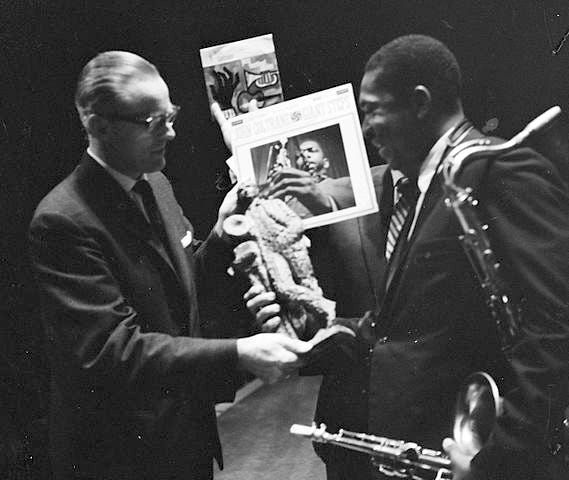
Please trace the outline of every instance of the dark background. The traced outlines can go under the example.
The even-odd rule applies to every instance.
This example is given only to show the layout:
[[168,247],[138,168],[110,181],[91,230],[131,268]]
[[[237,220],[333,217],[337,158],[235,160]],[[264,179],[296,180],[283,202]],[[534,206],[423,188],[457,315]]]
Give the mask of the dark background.
[[[365,60],[384,42],[404,33],[426,33],[445,41],[456,54],[464,74],[464,102],[467,115],[481,128],[491,119],[498,119],[497,135],[509,137],[540,112],[557,103],[569,110],[569,39],[556,56],[551,53],[569,29],[569,5],[567,0],[374,0],[345,1],[161,0],[68,1],[0,0],[0,277],[1,281],[0,300],[0,477],[5,464],[17,455],[16,466],[29,472],[40,470],[42,458],[42,419],[45,411],[46,365],[42,352],[37,300],[26,262],[26,229],[34,209],[41,198],[74,167],[86,145],[73,106],[74,85],[80,68],[96,53],[114,48],[136,52],[156,64],[170,86],[173,101],[183,107],[177,128],[178,137],[169,147],[167,175],[171,178],[179,200],[200,235],[204,236],[215,217],[216,209],[224,194],[215,187],[225,172],[226,151],[216,127],[210,120],[199,57],[199,48],[273,32],[285,97],[292,98],[348,82],[358,85]],[[33,458],[21,458],[22,452],[34,451]]]

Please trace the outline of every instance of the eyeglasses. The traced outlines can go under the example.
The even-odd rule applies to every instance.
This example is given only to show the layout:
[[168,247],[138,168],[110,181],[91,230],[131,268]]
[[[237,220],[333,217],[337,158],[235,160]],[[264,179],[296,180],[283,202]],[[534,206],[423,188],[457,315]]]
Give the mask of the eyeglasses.
[[102,117],[112,121],[122,121],[144,126],[149,132],[153,132],[166,125],[174,126],[173,125],[182,107],[173,104],[171,112],[156,115],[152,115],[145,118],[141,118],[136,116],[132,116],[117,114],[110,114],[108,115],[98,114]]

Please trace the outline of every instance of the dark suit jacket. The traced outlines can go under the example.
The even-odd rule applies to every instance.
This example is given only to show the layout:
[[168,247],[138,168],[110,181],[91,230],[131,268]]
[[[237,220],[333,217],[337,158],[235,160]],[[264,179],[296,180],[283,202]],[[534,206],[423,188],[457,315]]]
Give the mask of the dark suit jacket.
[[[338,316],[351,316],[360,315],[378,305],[381,295],[379,291],[382,274],[385,266],[384,254],[379,243],[381,238],[386,235],[382,227],[379,211],[371,214],[318,228],[308,232],[312,242],[310,253],[318,279],[326,295],[336,301],[336,312]],[[339,207],[344,208],[353,204],[353,193],[348,177],[337,179],[326,179],[319,184],[324,194],[332,197]],[[379,204],[384,182],[384,174],[388,171],[386,164],[370,168],[377,201]]]
[[[367,311],[377,307],[381,298],[380,283],[385,266],[385,259],[380,239],[386,234],[381,224],[380,213],[371,214],[315,229],[308,232],[312,244],[310,252],[316,275],[326,297],[336,301],[336,312],[338,316],[361,316]],[[319,394],[315,416],[316,423],[324,422],[332,433],[342,428],[363,432],[367,426],[367,399],[368,371],[364,364],[359,365],[346,365],[346,370],[324,376]],[[323,180],[320,184],[324,193],[331,196],[341,208],[353,204],[353,192],[348,178]],[[391,178],[386,165],[371,168],[373,182],[378,203],[382,192],[385,171],[387,177]],[[331,455],[336,457],[341,454],[336,449],[330,450],[327,445],[315,444],[318,453],[326,460]]]
[[[514,478],[532,478],[542,467],[537,460],[549,431],[560,422],[562,407],[568,402],[569,330],[569,194],[554,166],[530,149],[520,148],[491,160],[481,159],[468,164],[459,176],[459,184],[472,187],[474,196],[480,200],[479,214],[482,221],[488,223],[490,240],[503,267],[504,278],[512,287],[514,300],[521,300],[525,315],[524,340],[515,351],[512,363],[506,362],[500,351],[500,343],[478,281],[458,239],[462,232],[453,212],[445,206],[440,174],[432,180],[410,241],[392,266],[383,302],[377,312],[362,319],[357,330],[362,343],[368,346],[366,361],[370,368],[368,432],[388,437],[412,441],[439,450],[442,438],[452,435],[452,421],[455,399],[463,380],[474,371],[485,370],[494,377],[506,399],[506,414],[501,418],[490,445],[482,450],[475,463],[483,471],[493,472],[491,478],[500,478],[507,472]],[[472,131],[465,140],[481,136],[480,132]],[[383,195],[392,196],[392,191],[386,190]]]
[[161,173],[150,174],[149,178],[167,234],[169,255],[153,235],[150,226],[136,205],[113,178],[86,154],[76,170],[45,197],[38,207],[30,227],[31,253],[42,296],[42,307],[52,371],[51,424],[51,448],[56,478],[68,478],[72,473],[106,479],[171,478],[202,478],[199,472],[211,467],[212,457],[221,458],[213,405],[216,399],[232,393],[232,374],[237,358],[235,341],[198,338],[200,334],[195,277],[201,289],[212,288],[231,258],[231,250],[213,235],[195,252],[196,241],[184,249],[181,240],[192,228],[175,200],[170,184]]

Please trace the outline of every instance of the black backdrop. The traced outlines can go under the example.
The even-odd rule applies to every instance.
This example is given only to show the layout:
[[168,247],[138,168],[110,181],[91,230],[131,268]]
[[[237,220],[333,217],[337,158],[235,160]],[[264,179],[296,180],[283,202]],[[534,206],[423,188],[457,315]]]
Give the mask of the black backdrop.
[[464,102],[468,116],[481,127],[491,118],[498,119],[497,135],[509,136],[546,108],[557,103],[569,109],[569,39],[556,56],[551,53],[569,30],[569,5],[567,0],[327,0],[256,1],[252,0],[113,0],[0,0],[0,207],[1,351],[0,440],[14,437],[6,429],[24,430],[31,419],[42,416],[45,405],[45,361],[42,355],[37,300],[27,267],[25,233],[34,208],[41,198],[74,167],[85,145],[73,106],[74,83],[81,66],[97,52],[112,49],[133,50],[155,63],[169,84],[174,102],[182,106],[176,140],[169,146],[167,175],[171,178],[180,202],[201,235],[205,234],[214,219],[222,194],[215,187],[217,178],[224,173],[226,152],[216,126],[210,122],[199,57],[199,48],[272,32],[274,37],[286,98],[292,98],[350,81],[357,87],[366,58],[387,40],[404,33],[426,33],[445,41],[456,54],[464,73]]

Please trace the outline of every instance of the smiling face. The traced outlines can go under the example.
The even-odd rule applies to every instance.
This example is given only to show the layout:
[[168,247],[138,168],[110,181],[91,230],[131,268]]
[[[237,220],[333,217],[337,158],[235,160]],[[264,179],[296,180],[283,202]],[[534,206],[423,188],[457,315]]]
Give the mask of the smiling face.
[[379,154],[393,169],[402,171],[410,178],[416,178],[421,163],[424,157],[421,134],[424,130],[416,114],[416,110],[411,100],[397,97],[376,81],[382,70],[366,72],[362,80],[359,99],[359,105],[363,115],[362,129],[364,134],[377,149]]
[[[145,173],[157,172],[163,169],[166,163],[165,154],[167,143],[175,138],[175,132],[171,123],[163,121],[154,129],[149,129],[147,126],[124,120],[112,119],[108,121],[108,129],[103,140],[105,153],[105,161],[112,167],[130,177],[136,179]],[[121,116],[127,118],[143,119],[152,116],[171,113],[174,108],[170,99],[168,87],[162,78],[157,75],[138,80],[134,80],[126,85],[123,94],[123,99],[117,109]]]

